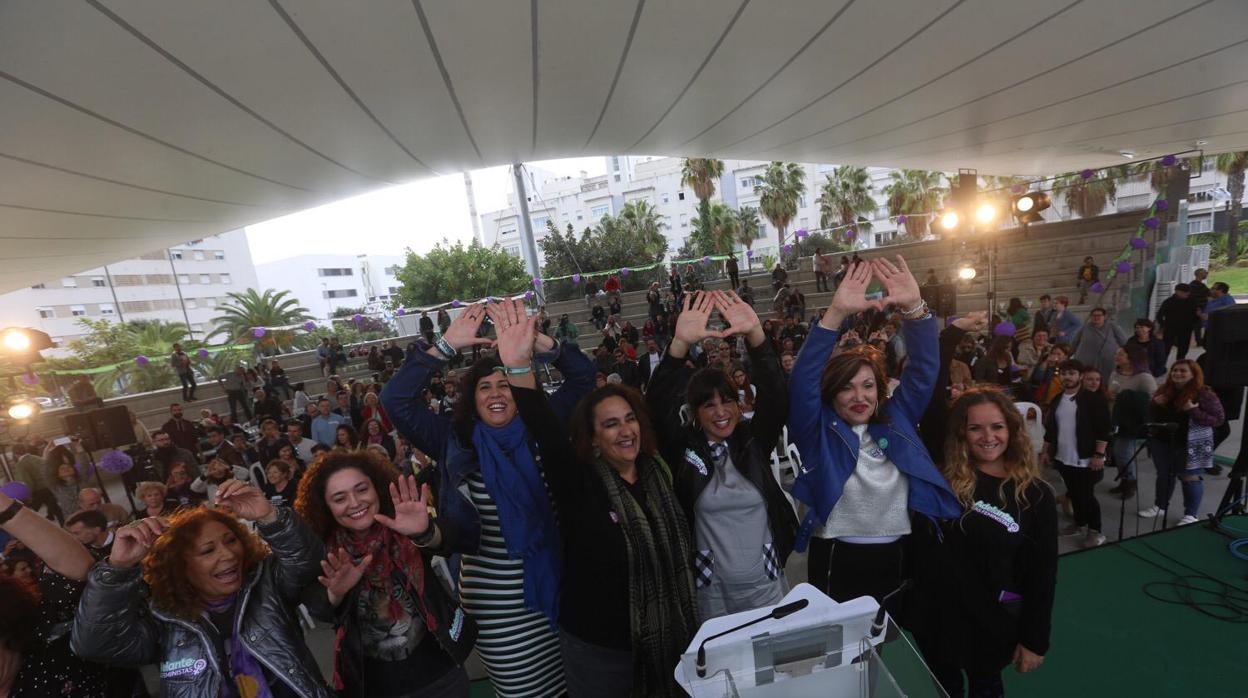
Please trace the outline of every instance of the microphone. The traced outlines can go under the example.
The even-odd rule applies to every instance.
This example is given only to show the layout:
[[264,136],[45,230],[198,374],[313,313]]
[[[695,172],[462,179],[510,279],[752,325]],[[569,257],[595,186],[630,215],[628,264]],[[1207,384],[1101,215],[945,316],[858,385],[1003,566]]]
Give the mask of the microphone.
[[776,607],[767,614],[727,630],[711,636],[703,640],[698,649],[696,663],[696,673],[699,678],[705,678],[707,669],[705,645],[710,641],[769,619],[781,619],[808,606],[809,599],[800,599],[790,603]]
[[912,588],[914,585],[913,579],[907,579],[902,581],[898,588],[884,596],[880,603],[880,606],[872,623],[870,633],[871,638],[877,637],[883,632],[886,613],[886,604],[895,597]]

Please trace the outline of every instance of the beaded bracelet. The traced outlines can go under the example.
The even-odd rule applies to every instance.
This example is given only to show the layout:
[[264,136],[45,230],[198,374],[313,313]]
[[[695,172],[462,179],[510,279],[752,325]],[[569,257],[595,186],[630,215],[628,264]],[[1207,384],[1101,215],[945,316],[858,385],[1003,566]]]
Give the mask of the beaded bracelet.
[[448,360],[453,359],[458,353],[441,335],[437,335],[435,339],[434,345],[441,354]]

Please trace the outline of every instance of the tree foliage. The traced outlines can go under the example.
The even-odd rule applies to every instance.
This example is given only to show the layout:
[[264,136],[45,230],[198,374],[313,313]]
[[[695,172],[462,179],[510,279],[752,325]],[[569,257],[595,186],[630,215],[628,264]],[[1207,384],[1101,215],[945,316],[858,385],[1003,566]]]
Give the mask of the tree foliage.
[[461,240],[453,244],[445,239],[425,255],[419,255],[408,248],[406,262],[395,274],[401,285],[398,295],[400,305],[410,307],[428,306],[457,299],[470,300],[490,296],[502,296],[522,292],[530,287],[530,278],[521,259],[508,253],[498,246],[486,247],[474,240],[466,247]]
[[1239,257],[1241,226],[1239,220],[1242,209],[1245,184],[1245,171],[1248,167],[1248,151],[1223,153],[1217,156],[1215,166],[1219,171],[1227,174],[1228,188],[1232,204],[1228,210],[1228,240],[1227,244],[1228,264],[1234,265]]
[[[544,276],[553,277],[646,266],[662,260],[668,251],[666,238],[662,231],[666,226],[663,216],[645,201],[633,201],[625,204],[618,216],[604,216],[594,228],[584,228],[578,236],[570,223],[563,232],[548,221],[548,234],[537,242],[545,258]],[[571,298],[581,294],[585,281],[578,285],[569,280],[546,282],[544,287],[548,300]],[[638,290],[645,287],[655,274],[631,274],[620,279],[625,290]],[[596,282],[600,287],[602,279],[598,278]]]
[[1055,180],[1053,188],[1060,192],[1070,212],[1082,218],[1097,216],[1103,212],[1116,200],[1117,188],[1117,179],[1128,172],[1124,167],[1112,167],[1104,170],[1093,171],[1090,177],[1085,178],[1081,172],[1063,174]]
[[278,353],[292,348],[298,330],[270,330],[257,339],[252,332],[257,328],[277,327],[300,324],[312,319],[308,309],[298,305],[298,301],[286,290],[265,289],[262,294],[253,289],[248,289],[244,292],[232,292],[227,294],[226,301],[216,308],[222,314],[212,320],[214,328],[207,338],[222,337],[226,342],[237,344],[254,343],[257,351],[266,354]]
[[890,182],[883,190],[890,216],[907,215],[904,226],[909,239],[919,240],[928,232],[929,217],[924,214],[935,213],[940,206],[947,189],[941,186],[942,173],[923,170],[902,169],[890,172]]
[[692,236],[698,238],[695,247],[699,249],[708,250],[713,247],[711,236],[710,205],[709,200],[715,194],[716,184],[724,173],[724,164],[722,160],[706,158],[685,158],[682,162],[682,185],[689,186],[699,200],[698,210],[699,214]]
[[767,167],[761,179],[761,183],[755,186],[755,193],[760,196],[759,205],[761,213],[778,229],[778,250],[784,246],[787,227],[797,213],[799,200],[806,190],[804,167],[798,164],[773,161]]
[[[822,228],[855,225],[860,233],[869,230],[871,226],[870,219],[876,208],[876,203],[871,193],[873,186],[869,175],[865,167],[847,165],[835,168],[822,186],[817,200],[820,210]],[[848,241],[847,228],[843,228],[834,236]]]

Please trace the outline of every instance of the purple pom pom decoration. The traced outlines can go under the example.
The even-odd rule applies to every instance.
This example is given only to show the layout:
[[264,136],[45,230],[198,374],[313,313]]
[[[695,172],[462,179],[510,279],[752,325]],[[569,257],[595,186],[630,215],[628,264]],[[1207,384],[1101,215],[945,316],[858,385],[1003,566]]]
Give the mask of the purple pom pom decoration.
[[1104,293],[1105,289],[1105,285],[1098,281],[1091,285],[1090,290],[1092,293],[1099,294]]
[[1164,199],[1158,199],[1154,204],[1154,210],[1158,212],[1164,212],[1168,210],[1168,200]]
[[1129,243],[1130,247],[1136,250],[1142,250],[1147,248],[1148,244],[1144,238],[1140,237],[1133,237]]
[[709,256],[704,256],[702,259],[702,264],[707,265],[711,263],[711,257]]
[[631,274],[632,270],[626,267],[620,269],[620,275],[623,277],[627,277]]
[[37,374],[31,373],[21,375],[21,380],[24,385],[31,386],[37,385],[41,382]]
[[147,366],[149,362],[149,358],[144,355],[138,355],[135,359],[136,364],[143,367]]
[[896,216],[896,223],[899,225],[904,225],[908,217],[904,214]]
[[808,236],[809,234],[806,229],[800,229],[796,231],[796,237],[800,239]]
[[100,468],[107,472],[120,475],[131,470],[134,464],[132,458],[128,455],[120,450],[112,449],[102,456],[99,461]]
[[1123,260],[1117,263],[1115,268],[1118,273],[1123,274],[1129,273],[1132,269],[1132,262]]
[[196,354],[199,358],[204,359],[208,359],[211,354],[207,349],[202,348],[197,350]]
[[1166,167],[1171,167],[1177,164],[1177,157],[1172,154],[1164,156],[1161,160],[1161,164]]
[[316,329],[316,324],[312,321],[308,321],[303,324],[303,330],[310,332]]
[[856,235],[856,231],[852,228],[845,231],[845,237],[848,239],[854,239]]
[[571,276],[571,280],[574,285],[580,284],[582,279],[581,274],[575,273]]
[[754,255],[754,251],[751,249],[747,249],[747,255],[746,253],[747,258],[752,258]]
[[364,316],[360,314],[356,314],[352,317],[352,321],[356,324],[360,323],[364,320]]
[[1160,222],[1157,217],[1147,217],[1143,222],[1144,227],[1150,229],[1158,229]]
[[532,278],[532,285],[536,288],[540,288],[542,285],[542,280],[537,277]]
[[31,489],[25,482],[19,481],[11,481],[0,486],[0,492],[2,492],[12,499],[25,502],[31,497]]
[[532,300],[534,296],[534,295],[533,291],[529,290],[531,291],[526,291],[524,295],[525,300]]
[[404,308],[398,308],[396,312],[397,317],[398,316],[403,316],[407,313],[406,312]]
[[264,337],[267,331],[266,328],[258,327],[253,329],[252,333],[255,338],[260,338]]
[[1013,337],[1015,335],[1017,328],[1012,322],[1004,321],[994,326],[994,335],[999,336]]
[[454,308],[458,308],[462,306],[462,302],[457,299],[453,299],[455,300],[452,300],[450,305]]
[[792,244],[785,244],[783,248],[783,251],[787,253],[792,251],[793,247]]
[[1084,169],[1080,172],[1080,176],[1084,179],[1091,179],[1095,172],[1091,169]]

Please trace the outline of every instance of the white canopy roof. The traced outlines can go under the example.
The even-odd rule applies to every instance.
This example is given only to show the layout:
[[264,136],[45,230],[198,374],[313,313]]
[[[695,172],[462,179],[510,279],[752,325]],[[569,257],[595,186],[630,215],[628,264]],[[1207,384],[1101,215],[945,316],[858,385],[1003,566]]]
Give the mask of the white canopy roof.
[[1048,173],[1123,162],[1120,150],[1146,157],[1187,149],[1204,139],[1208,151],[1248,149],[1248,1],[1224,0],[470,0],[9,0],[0,4],[0,234],[5,246],[0,292],[400,182],[514,161],[618,153],[754,158],[948,169],[971,167],[990,174]]

